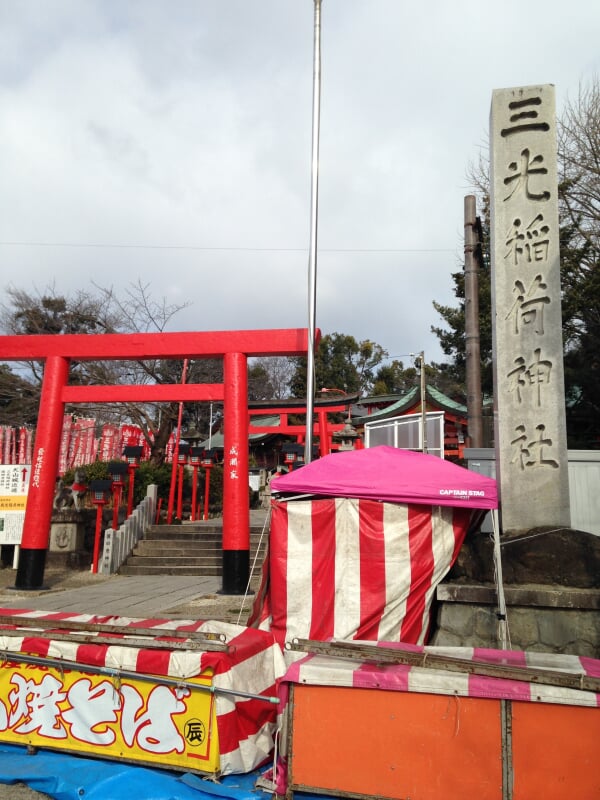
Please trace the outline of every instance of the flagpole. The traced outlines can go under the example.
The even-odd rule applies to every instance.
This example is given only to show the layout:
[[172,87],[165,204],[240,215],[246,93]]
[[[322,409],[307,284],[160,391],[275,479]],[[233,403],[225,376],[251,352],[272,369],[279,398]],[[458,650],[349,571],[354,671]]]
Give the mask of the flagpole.
[[316,292],[317,258],[318,202],[319,146],[320,114],[321,64],[320,42],[321,24],[321,0],[314,0],[314,44],[313,67],[312,141],[311,192],[310,241],[308,276],[308,341],[307,364],[306,407],[305,463],[309,463],[312,459],[314,402],[315,390],[315,346],[316,324]]

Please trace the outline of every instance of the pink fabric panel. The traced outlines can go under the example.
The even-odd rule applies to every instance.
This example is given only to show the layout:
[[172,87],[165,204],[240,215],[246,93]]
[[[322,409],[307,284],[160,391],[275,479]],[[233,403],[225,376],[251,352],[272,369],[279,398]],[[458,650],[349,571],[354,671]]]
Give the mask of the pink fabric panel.
[[503,698],[528,702],[531,698],[530,684],[523,681],[516,681],[497,678],[490,678],[474,675],[469,675],[469,695],[480,697]]

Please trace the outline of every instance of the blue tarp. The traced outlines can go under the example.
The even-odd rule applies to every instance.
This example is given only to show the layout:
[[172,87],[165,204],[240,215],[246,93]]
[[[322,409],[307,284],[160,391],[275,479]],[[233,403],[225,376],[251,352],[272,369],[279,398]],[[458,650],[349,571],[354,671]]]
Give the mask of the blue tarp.
[[1,744],[0,749],[0,782],[8,784],[21,782],[58,800],[176,800],[215,800],[215,797],[236,800],[255,800],[259,797],[269,797],[253,788],[259,774],[228,776],[217,783],[189,773],[185,774],[133,765],[114,761],[105,761],[50,751],[38,750],[35,755],[29,755],[24,747]]
[[[259,772],[242,775],[226,776],[217,782],[189,773],[177,773],[114,761],[107,761],[51,751],[39,750],[33,755],[28,754],[25,747],[0,744],[0,783],[11,784],[20,782],[57,800],[151,800],[214,800],[219,797],[228,800],[255,800],[273,796],[254,788]],[[295,793],[296,797],[326,800],[326,796],[307,793]]]

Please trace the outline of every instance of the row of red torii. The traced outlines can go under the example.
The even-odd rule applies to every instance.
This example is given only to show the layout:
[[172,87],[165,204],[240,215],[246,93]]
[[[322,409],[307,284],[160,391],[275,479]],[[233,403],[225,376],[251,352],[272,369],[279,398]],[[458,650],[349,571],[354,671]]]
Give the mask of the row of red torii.
[[[240,331],[73,335],[0,336],[0,361],[44,361],[44,373],[32,463],[32,468],[15,589],[39,590],[43,585],[64,411],[67,403],[176,402],[222,401],[224,405],[224,460],[233,467],[223,471],[223,593],[242,594],[246,589],[249,576],[248,439],[248,402],[247,361],[249,357],[307,355],[308,332],[305,328]],[[98,385],[86,386],[68,385],[70,361],[92,361],[219,358],[223,358],[223,384]],[[317,345],[320,335],[317,330],[315,340]]]

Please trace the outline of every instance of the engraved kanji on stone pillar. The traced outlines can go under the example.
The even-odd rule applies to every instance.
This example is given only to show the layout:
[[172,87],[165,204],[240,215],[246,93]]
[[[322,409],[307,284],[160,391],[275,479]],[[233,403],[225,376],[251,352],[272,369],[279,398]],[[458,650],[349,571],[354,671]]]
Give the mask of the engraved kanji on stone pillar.
[[495,445],[503,530],[523,530],[541,526],[570,526],[563,363],[556,152],[555,98],[553,85],[499,89],[493,92],[490,131],[491,153],[491,236],[495,417]]

